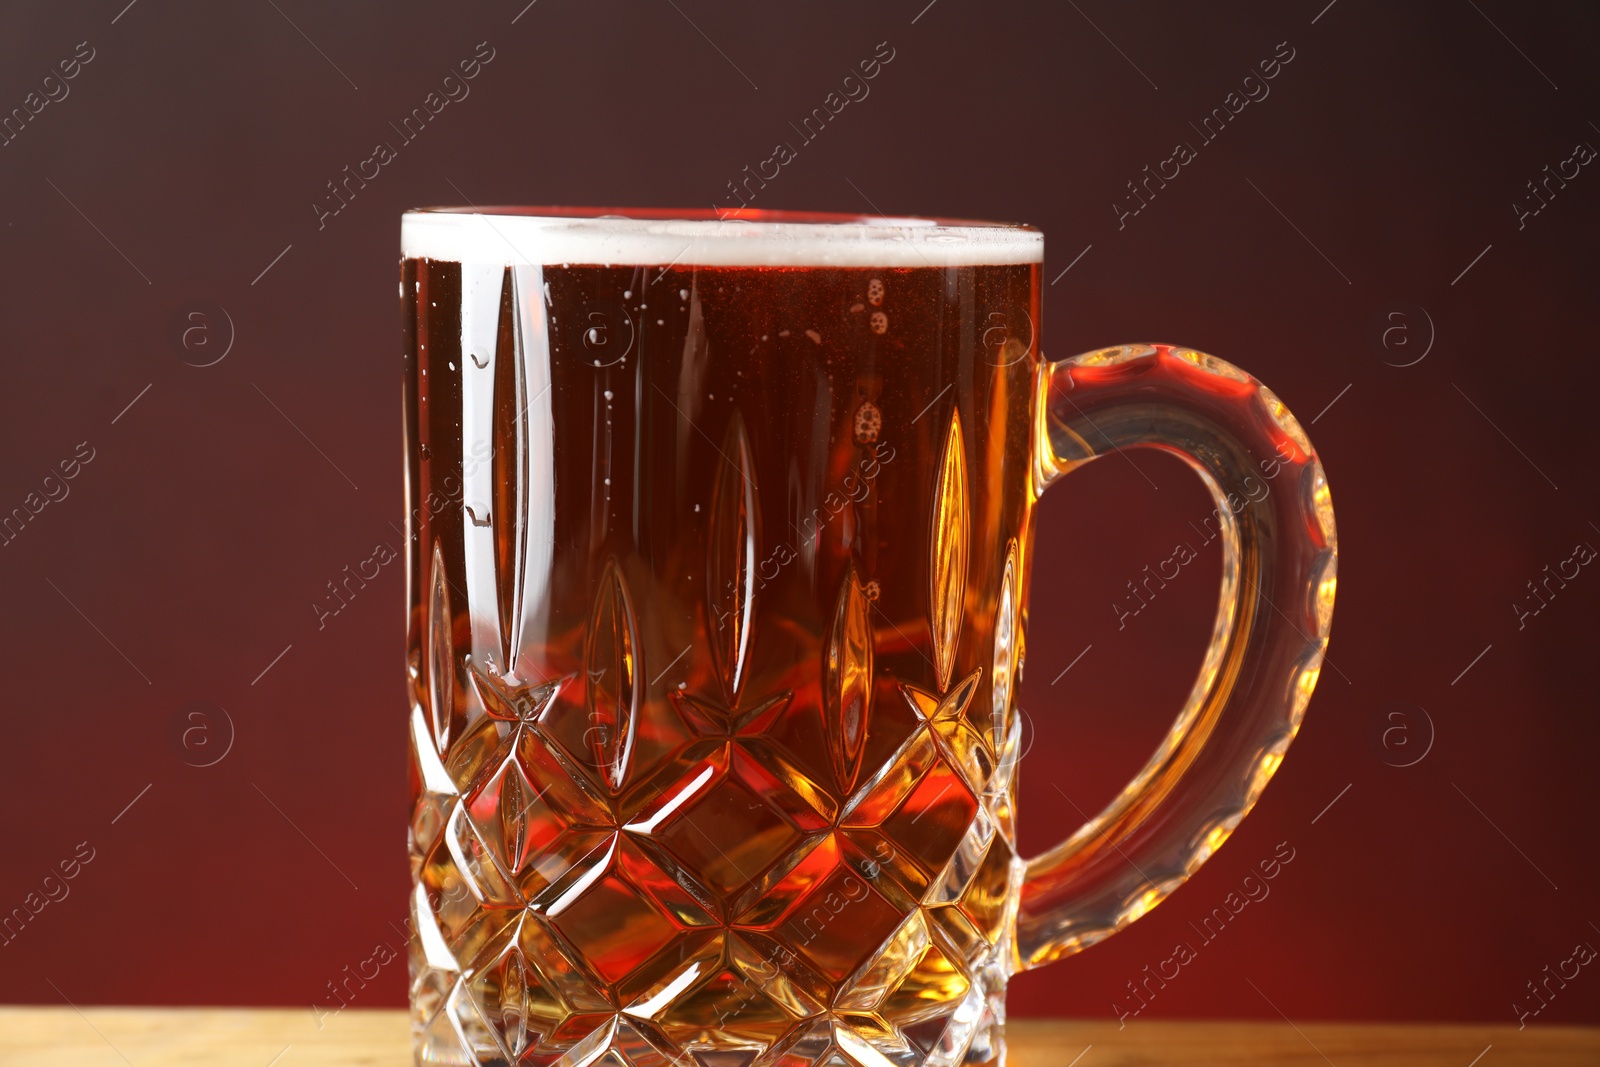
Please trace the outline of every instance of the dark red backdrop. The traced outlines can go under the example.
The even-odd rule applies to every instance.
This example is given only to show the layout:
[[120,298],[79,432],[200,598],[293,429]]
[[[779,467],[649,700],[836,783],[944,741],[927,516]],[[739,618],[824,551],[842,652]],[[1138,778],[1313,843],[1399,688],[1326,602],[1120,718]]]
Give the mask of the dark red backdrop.
[[[1128,933],[1013,987],[1017,1012],[1110,1016],[1146,964],[1155,964],[1283,841],[1295,859],[1141,1014],[1512,1021],[1526,985],[1584,941],[1600,944],[1592,675],[1600,578],[1570,559],[1579,543],[1600,544],[1593,445],[1595,256],[1600,180],[1573,146],[1596,144],[1595,12],[1488,1],[1415,6],[1299,0],[1291,4],[985,4],[956,0],[753,8],[728,2],[260,3],[9,3],[0,13],[0,111],[18,107],[1,151],[0,513],[50,500],[0,548],[6,818],[0,913],[58,895],[0,945],[0,1000],[93,1003],[329,1003],[327,985],[396,939],[406,885],[401,573],[390,568],[319,632],[311,603],[342,570],[401,540],[397,215],[409,205],[458,201],[710,205],[885,40],[895,58],[762,193],[758,205],[1019,218],[1048,232],[1047,353],[1146,339],[1188,343],[1247,366],[1292,405],[1324,455],[1342,532],[1341,586],[1330,661],[1299,740],[1254,815],[1203,873]],[[1142,760],[1187,689],[1209,626],[1218,567],[1214,548],[1121,631],[1110,604],[1210,509],[1198,483],[1172,460],[1099,463],[1051,493],[1042,510],[1024,703],[1038,736],[1023,775],[1023,842],[1040,849],[1109,798]],[[494,56],[411,144],[391,130],[482,42]],[[316,202],[383,139],[399,153],[319,230]],[[1530,1022],[1600,1021],[1600,978],[1581,972]],[[1196,153],[1136,215],[1126,187],[1183,141]],[[1548,566],[1572,576],[1536,615],[1525,585]],[[385,967],[356,1003],[401,1003],[399,964]],[[1190,125],[1229,103],[1240,109],[1211,143]],[[1569,176],[1535,201],[1525,186],[1548,166]],[[182,346],[175,323],[196,310],[210,326]],[[1270,83],[1244,82],[1259,61],[1287,52]]]

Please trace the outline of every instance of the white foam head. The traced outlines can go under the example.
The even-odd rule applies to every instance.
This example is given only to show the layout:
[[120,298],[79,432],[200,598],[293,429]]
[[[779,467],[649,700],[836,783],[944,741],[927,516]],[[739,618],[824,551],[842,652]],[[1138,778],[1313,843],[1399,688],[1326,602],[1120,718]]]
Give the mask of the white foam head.
[[914,218],[878,218],[763,212],[756,218],[718,219],[703,211],[675,218],[673,212],[645,212],[649,217],[554,212],[550,209],[489,208],[480,212],[463,209],[423,209],[402,215],[402,256],[468,263],[716,266],[941,267],[1038,263],[1043,259],[1043,233],[1025,226]]

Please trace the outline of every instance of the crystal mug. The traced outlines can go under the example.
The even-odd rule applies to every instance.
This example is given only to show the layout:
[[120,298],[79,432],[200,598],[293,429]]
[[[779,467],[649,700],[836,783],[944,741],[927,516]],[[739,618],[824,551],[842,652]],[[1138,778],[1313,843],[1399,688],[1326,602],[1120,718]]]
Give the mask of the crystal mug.
[[[411,768],[411,997],[416,1063],[715,1067],[989,1063],[1002,1057],[1007,977],[1081,950],[1147,913],[1213,854],[1253,805],[1295,734],[1320,671],[1335,591],[1335,525],[1324,473],[1301,426],[1272,392],[1235,366],[1191,349],[1130,344],[1049,364],[1038,351],[1042,233],[1020,225],[808,214],[494,208],[410,211],[402,224]],[[1158,751],[1111,805],[1060,845],[1030,860],[1016,854],[1014,798],[1021,730],[1012,691],[1023,670],[1035,500],[1054,480],[1101,455],[1140,446],[1182,456],[1211,489],[1224,566],[1213,639],[1191,693]]]

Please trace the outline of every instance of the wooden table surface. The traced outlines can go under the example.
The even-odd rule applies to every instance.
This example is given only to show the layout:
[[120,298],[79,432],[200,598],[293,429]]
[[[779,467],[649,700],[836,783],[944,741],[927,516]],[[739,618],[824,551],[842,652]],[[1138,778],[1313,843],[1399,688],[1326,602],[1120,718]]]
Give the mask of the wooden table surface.
[[[1600,1029],[1550,1027],[1393,1025],[1196,1022],[1136,1022],[1119,1031],[1115,1022],[1021,1020],[1010,1024],[1008,1040],[1012,1067],[1108,1067],[1270,1064],[1347,1067],[1478,1067],[1600,1065]],[[320,1030],[310,1009],[0,1008],[0,1067],[377,1067],[405,1067],[412,1063],[405,1012],[351,1009],[323,1019]]]

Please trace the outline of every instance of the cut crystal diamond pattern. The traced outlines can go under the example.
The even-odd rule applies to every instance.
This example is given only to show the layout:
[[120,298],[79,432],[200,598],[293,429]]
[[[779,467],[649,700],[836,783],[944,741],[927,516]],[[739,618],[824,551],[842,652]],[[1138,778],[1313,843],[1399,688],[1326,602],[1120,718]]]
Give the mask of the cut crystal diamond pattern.
[[891,816],[882,825],[884,836],[898,848],[908,853],[927,874],[936,874],[953,855],[963,835],[962,827],[968,826],[979,810],[977,802],[958,773],[944,759],[937,759]]
[[931,629],[939,686],[942,691],[948,686],[953,667],[967,585],[969,519],[965,446],[959,415],[952,411],[936,485],[930,542],[931,546],[930,587]]
[[1012,541],[1008,548],[994,626],[994,658],[991,679],[991,697],[989,726],[991,746],[998,748],[1005,735],[1007,717],[1010,711],[1013,678],[1017,661],[1016,634],[1017,613],[1016,594],[1018,578],[1018,551],[1016,542]]
[[823,690],[824,721],[828,730],[834,774],[842,792],[848,793],[855,782],[868,728],[873,684],[874,659],[869,602],[852,565],[844,577],[824,651]]
[[589,737],[598,764],[611,791],[619,793],[626,777],[636,731],[643,685],[637,660],[638,630],[631,598],[615,560],[606,566],[597,592],[588,635],[585,659],[588,677]]
[[587,1035],[604,1022],[611,1005],[581,978],[533,917],[525,912],[521,921],[473,973],[463,983],[479,1014],[515,1062],[526,1050],[553,1051]]
[[[915,626],[886,624],[894,582],[858,548],[816,570],[840,585],[824,618],[764,620],[774,594],[766,566],[814,567],[763,542],[762,508],[772,529],[783,527],[754,481],[761,436],[732,409],[705,484],[687,491],[704,505],[703,545],[668,566],[597,545],[592,571],[564,587],[581,589],[576,617],[529,643],[539,611],[537,570],[528,521],[530,463],[527,345],[545,343],[538,268],[516,267],[502,279],[492,368],[472,360],[492,387],[493,603],[451,581],[449,536],[422,546],[417,645],[409,662],[415,798],[410,830],[414,879],[411,998],[419,1063],[559,1067],[938,1067],[990,1060],[1011,960],[1018,864],[1011,806],[1020,733],[1010,705],[1021,662],[1021,548],[1011,539],[1000,570],[973,555],[973,496],[964,426],[954,410],[932,444],[939,463],[914,497],[931,515],[926,558],[914,569]],[[665,582],[689,582],[695,642],[683,649],[684,624],[656,607],[677,596]],[[995,604],[994,618],[962,627],[969,605]],[[921,668],[888,645],[895,639],[927,652]],[[486,618],[501,643],[467,648]],[[862,519],[853,511],[836,519],[841,535]],[[996,589],[968,597],[978,575]],[[896,416],[884,400],[885,433]]]
[[644,855],[627,837],[618,833],[606,843],[605,853],[590,864],[580,864],[557,880],[539,901],[552,926],[579,952],[586,963],[605,983],[617,983],[636,972],[681,935],[681,926],[706,926],[711,920],[688,895]]
[[455,673],[453,626],[447,575],[440,545],[436,542],[431,555],[429,569],[430,596],[428,602],[429,647],[431,654],[428,663],[428,691],[433,740],[440,755],[448,753],[452,739],[455,714],[454,685]]
[[722,460],[713,490],[707,549],[707,574],[712,625],[715,635],[713,650],[730,704],[737,703],[748,655],[757,578],[755,556],[760,539],[759,510],[751,450],[742,415],[735,409],[721,450]]
[[825,985],[814,985],[814,996],[827,1000],[826,985],[833,985],[871,960],[880,946],[915,906],[915,902],[887,880],[876,877],[877,865],[844,834],[828,834],[822,838],[764,895],[735,920],[735,928],[766,936],[782,956],[805,964]]
[[509,268],[502,274],[499,316],[493,368],[494,381],[491,426],[493,444],[491,464],[492,501],[490,518],[493,532],[497,618],[505,664],[515,665],[526,554],[525,530],[529,488],[528,465],[529,456],[528,405],[521,400],[526,394],[526,364],[515,353],[515,313],[512,272]]
[[745,784],[759,772],[748,757],[735,757],[728,761],[744,765],[746,774],[720,773],[696,798],[656,831],[655,836],[664,842],[705,885],[719,897],[729,897],[747,885],[799,841],[802,832],[765,796],[785,789],[775,778]]
[[763,991],[763,983],[745,971],[734,948],[735,936],[727,935],[707,942],[701,951],[640,1005],[626,1009],[632,1015],[647,1014],[678,1047],[726,1048],[747,1045],[760,1048],[782,1036],[803,1013],[795,1013]]

